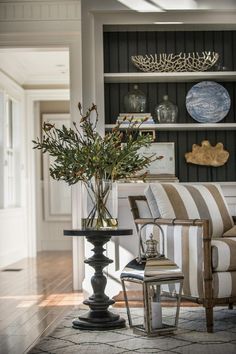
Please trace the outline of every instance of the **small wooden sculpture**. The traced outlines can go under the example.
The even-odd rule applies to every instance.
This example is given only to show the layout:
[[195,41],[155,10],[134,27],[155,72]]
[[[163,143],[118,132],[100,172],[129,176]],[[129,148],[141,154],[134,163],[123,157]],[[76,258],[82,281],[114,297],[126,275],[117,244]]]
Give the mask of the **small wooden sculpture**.
[[185,158],[188,163],[192,163],[193,164],[209,166],[218,167],[224,165],[227,161],[229,157],[229,152],[225,150],[223,144],[219,142],[214,146],[212,146],[208,140],[201,141],[201,145],[193,144],[192,147],[192,152],[189,152],[185,154]]

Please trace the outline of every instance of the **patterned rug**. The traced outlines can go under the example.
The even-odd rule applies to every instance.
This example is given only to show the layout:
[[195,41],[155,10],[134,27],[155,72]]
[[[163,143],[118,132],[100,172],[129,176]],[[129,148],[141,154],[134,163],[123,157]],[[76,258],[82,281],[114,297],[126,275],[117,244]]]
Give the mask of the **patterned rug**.
[[[30,354],[71,354],[75,353],[82,354],[93,354],[97,353],[104,354],[125,354],[130,353],[149,354],[153,353],[196,354],[236,354],[236,310],[229,310],[225,308],[217,307],[214,311],[215,326],[214,333],[209,334],[205,330],[205,310],[201,307],[181,308],[178,330],[173,334],[164,335],[156,337],[147,337],[134,334],[132,329],[128,328],[106,331],[82,331],[71,328],[72,319],[85,312],[85,310],[78,310],[67,316],[59,326],[49,336],[42,338],[40,342],[30,351]],[[142,310],[136,308],[131,311],[136,323],[142,323]],[[127,319],[125,309],[119,309],[115,308],[113,312],[117,311],[123,317]]]

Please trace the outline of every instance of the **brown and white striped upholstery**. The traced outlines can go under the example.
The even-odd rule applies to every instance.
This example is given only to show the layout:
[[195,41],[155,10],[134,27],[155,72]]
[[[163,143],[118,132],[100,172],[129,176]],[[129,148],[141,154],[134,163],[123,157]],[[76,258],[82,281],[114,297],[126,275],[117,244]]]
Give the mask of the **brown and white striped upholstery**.
[[147,199],[149,206],[153,205],[155,200],[158,207],[161,218],[175,219],[173,218],[182,219],[208,219],[209,221],[210,232],[213,237],[222,237],[223,233],[230,229],[233,225],[233,221],[229,211],[220,187],[218,184],[192,184],[162,183],[151,183],[145,191],[145,195]]
[[231,271],[233,272],[214,272],[213,275],[213,297],[216,298],[227,298],[231,297],[236,296],[236,271]]
[[[177,264],[185,276],[183,287],[183,294],[187,296],[192,296],[198,298],[203,298],[203,237],[202,239],[203,232],[202,227],[198,226],[174,225],[161,225],[163,231],[165,236],[164,241],[165,256]],[[161,242],[161,238],[159,236],[159,229],[151,224],[144,229],[144,238],[148,239],[151,232],[155,238],[159,241],[158,248],[159,252],[163,250],[163,246]],[[141,279],[144,275],[144,269],[136,266],[137,278]],[[135,265],[132,261],[122,272],[123,276],[128,273]],[[173,291],[175,289],[169,289]]]
[[223,237],[225,238],[214,239],[211,244],[212,246],[212,269],[215,271],[221,272],[232,271],[236,271],[236,237],[227,237],[229,238]]
[[[202,227],[198,226],[176,225],[162,225],[165,236],[165,241],[166,257],[174,261],[184,274],[183,295],[198,298],[204,298],[204,287],[203,274],[204,270],[203,239],[203,232]],[[226,255],[221,258],[222,244],[220,244],[218,251],[221,255],[217,257],[220,262],[217,263],[221,266],[222,271],[213,271],[213,297],[218,298],[236,296],[236,271],[224,271],[225,268],[232,269],[230,264],[234,264],[230,261],[229,267],[223,267],[223,261],[227,262]],[[137,272],[137,279],[144,280],[144,266],[135,264],[132,261],[124,270],[122,274],[125,278],[131,270],[133,274]],[[217,242],[221,242],[228,241],[224,238],[212,240],[212,250],[215,249]],[[236,239],[235,237],[233,242],[236,243]],[[173,291],[175,289],[169,289]]]
[[[174,225],[162,225],[165,235],[165,242],[166,256],[177,264],[184,274],[183,295],[198,298],[204,298],[204,287],[203,274],[204,270],[203,239],[203,232],[202,227],[198,226]],[[236,238],[221,238],[212,240],[212,254],[213,264],[216,268],[213,271],[213,297],[218,298],[236,296]]]
[[202,227],[198,226],[176,225],[162,225],[165,235],[165,242],[166,256],[177,264],[183,273],[184,274],[183,295],[190,296],[198,298],[203,298],[204,294],[203,287],[203,232]]

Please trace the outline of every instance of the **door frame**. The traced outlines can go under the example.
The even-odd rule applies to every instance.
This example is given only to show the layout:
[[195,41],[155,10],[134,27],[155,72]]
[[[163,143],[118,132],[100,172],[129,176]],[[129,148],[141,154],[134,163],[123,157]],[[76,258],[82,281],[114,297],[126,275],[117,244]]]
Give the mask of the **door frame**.
[[51,89],[42,89],[38,90],[25,90],[25,126],[27,127],[26,136],[26,158],[28,162],[27,167],[28,176],[27,180],[30,181],[30,193],[27,193],[27,221],[28,257],[36,257],[37,253],[37,232],[36,227],[37,223],[36,210],[37,197],[36,186],[36,160],[35,151],[33,150],[32,139],[35,139],[37,130],[37,116],[35,110],[35,103],[41,101],[54,101],[69,100],[70,98],[69,89],[57,89],[59,90]]

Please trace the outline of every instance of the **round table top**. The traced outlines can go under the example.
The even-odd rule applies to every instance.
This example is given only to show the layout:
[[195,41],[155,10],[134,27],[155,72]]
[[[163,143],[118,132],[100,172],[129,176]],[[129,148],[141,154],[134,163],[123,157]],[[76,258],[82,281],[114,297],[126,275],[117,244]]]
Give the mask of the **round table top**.
[[87,236],[85,237],[92,236],[126,236],[134,234],[132,229],[114,228],[107,229],[103,228],[99,229],[89,229],[84,228],[82,229],[78,229],[64,230],[64,236]]

